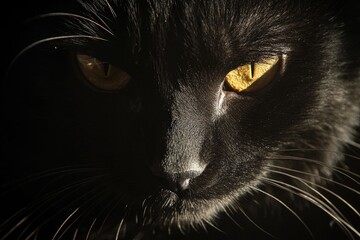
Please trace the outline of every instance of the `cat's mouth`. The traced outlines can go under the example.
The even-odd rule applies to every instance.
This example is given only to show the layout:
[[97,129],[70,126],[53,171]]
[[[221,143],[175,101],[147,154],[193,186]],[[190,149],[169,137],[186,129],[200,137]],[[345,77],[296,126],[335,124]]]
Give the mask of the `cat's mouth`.
[[119,215],[113,220],[120,223],[109,231],[117,232],[118,236],[127,236],[136,235],[142,232],[150,231],[152,234],[156,232],[186,232],[197,226],[201,226],[203,227],[206,222],[211,222],[216,215],[223,207],[224,199],[211,200],[199,199],[192,199],[188,197],[181,197],[176,193],[170,190],[163,189],[157,195],[151,195],[134,205],[127,205],[124,215]]
[[143,221],[144,225],[160,228],[179,227],[186,229],[191,227],[191,225],[203,223],[204,221],[210,221],[224,204],[225,199],[195,199],[190,197],[190,195],[179,196],[179,194],[169,190],[163,190],[155,196],[151,196],[143,201]]

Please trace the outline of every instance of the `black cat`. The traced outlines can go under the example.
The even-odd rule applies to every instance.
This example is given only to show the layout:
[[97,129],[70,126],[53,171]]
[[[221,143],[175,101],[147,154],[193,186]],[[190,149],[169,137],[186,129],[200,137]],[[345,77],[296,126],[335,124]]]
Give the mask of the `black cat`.
[[[2,204],[0,239],[241,239],[355,239],[359,238],[359,145],[356,140],[360,109],[360,65],[358,4],[347,1],[253,1],[249,0],[197,1],[142,1],[92,0],[88,1],[47,2],[31,3],[22,12],[8,10],[16,15],[9,25],[17,30],[12,35],[11,61],[5,75],[4,108],[4,139],[2,163]],[[18,24],[23,17],[26,21]]]

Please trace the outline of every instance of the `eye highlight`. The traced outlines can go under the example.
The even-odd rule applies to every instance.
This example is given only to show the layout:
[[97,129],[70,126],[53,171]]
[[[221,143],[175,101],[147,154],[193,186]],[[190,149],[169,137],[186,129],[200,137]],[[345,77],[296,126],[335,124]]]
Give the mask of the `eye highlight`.
[[226,75],[225,80],[227,85],[231,90],[239,93],[254,92],[261,90],[265,87],[273,80],[277,73],[279,69],[280,58],[277,56],[273,56],[275,57],[268,58],[261,62],[253,62],[250,64],[242,65],[231,71]]
[[97,88],[110,91],[115,91],[123,89],[127,85],[131,79],[131,77],[128,73],[121,69],[109,63],[102,61],[99,59],[88,55],[76,53],[76,59],[79,65],[81,71],[86,79],[89,83]]

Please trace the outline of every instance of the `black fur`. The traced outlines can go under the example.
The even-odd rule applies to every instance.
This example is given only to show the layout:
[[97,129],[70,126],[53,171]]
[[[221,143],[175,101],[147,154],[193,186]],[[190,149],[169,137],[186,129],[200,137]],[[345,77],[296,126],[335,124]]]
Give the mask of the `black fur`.
[[[41,42],[12,56],[14,60],[6,73],[4,148],[2,172],[4,178],[2,190],[4,200],[1,217],[0,239],[71,239],[76,232],[80,239],[124,239],[273,239],[272,235],[285,239],[336,239],[359,237],[359,216],[331,192],[344,199],[355,208],[359,208],[359,187],[353,179],[359,180],[356,137],[360,110],[360,60],[358,22],[355,15],[358,5],[349,1],[193,1],[96,1],[58,3],[51,6],[42,2],[43,11],[33,6],[26,11],[29,16],[50,12],[72,12],[73,16],[60,15],[34,18],[23,25],[24,29],[16,33],[14,49],[49,37],[78,36]],[[275,55],[286,56],[284,72],[262,91],[252,94],[239,94],[224,88],[224,76],[237,66]],[[133,76],[126,89],[115,92],[101,91],[87,85],[76,65],[74,56],[76,52],[88,54],[123,68]],[[189,190],[177,192],[175,183],[179,173],[195,165],[206,169],[198,176],[190,180]],[[325,196],[345,215],[339,224],[336,220],[336,209],[321,196]],[[315,205],[307,197],[316,196]],[[29,14],[35,8],[37,14]],[[326,210],[320,210],[323,202]]]

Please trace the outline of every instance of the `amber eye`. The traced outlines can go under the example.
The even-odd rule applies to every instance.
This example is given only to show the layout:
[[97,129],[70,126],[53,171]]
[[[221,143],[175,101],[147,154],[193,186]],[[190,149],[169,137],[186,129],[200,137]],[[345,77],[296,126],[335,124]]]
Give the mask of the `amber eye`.
[[98,88],[104,90],[115,91],[123,89],[127,85],[131,78],[129,74],[123,70],[109,63],[101,61],[97,58],[88,55],[82,54],[76,54],[76,59],[79,65],[81,71],[89,83]]
[[278,56],[273,56],[275,57],[268,58],[263,61],[259,62],[254,62],[250,64],[240,66],[233,70],[228,73],[225,78],[227,86],[232,90],[239,93],[254,92],[261,90],[265,87],[273,80],[277,73],[279,69],[279,64],[280,60]]

